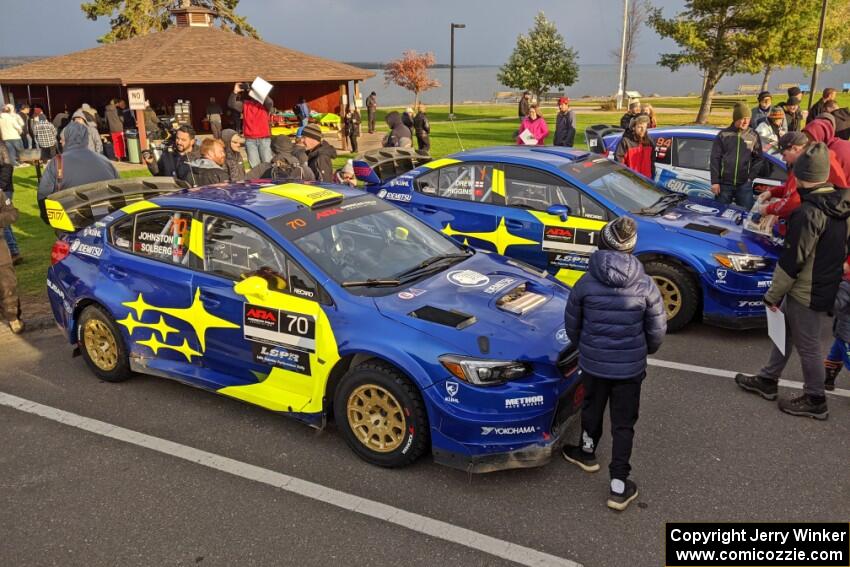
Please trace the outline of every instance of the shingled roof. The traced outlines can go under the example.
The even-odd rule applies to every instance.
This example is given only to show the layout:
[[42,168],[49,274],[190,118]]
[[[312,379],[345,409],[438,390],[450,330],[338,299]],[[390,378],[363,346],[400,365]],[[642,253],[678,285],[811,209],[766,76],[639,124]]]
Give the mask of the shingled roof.
[[172,27],[167,30],[65,55],[48,58],[18,66],[0,70],[0,84],[112,84],[129,85],[239,82],[259,76],[270,82],[302,82],[362,80],[372,77],[374,73],[345,64],[296,51],[213,27]]

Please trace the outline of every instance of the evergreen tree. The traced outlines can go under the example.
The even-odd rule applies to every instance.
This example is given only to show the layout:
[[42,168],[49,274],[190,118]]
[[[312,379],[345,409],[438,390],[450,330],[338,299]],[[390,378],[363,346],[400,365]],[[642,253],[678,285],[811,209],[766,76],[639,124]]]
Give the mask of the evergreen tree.
[[[88,19],[96,20],[102,17],[110,17],[111,31],[97,40],[101,43],[109,43],[167,29],[172,23],[169,10],[182,4],[189,4],[189,0],[178,2],[171,0],[93,0],[80,5]],[[215,11],[223,29],[229,29],[238,34],[259,38],[257,32],[243,17],[236,14],[235,10],[239,0],[192,0],[191,4],[208,8]]]
[[556,26],[546,18],[542,11],[536,15],[534,26],[527,35],[520,34],[515,48],[508,60],[500,69],[498,76],[500,82],[509,87],[533,92],[539,98],[553,86],[571,86],[578,79],[577,52],[573,49],[566,46],[563,36],[558,32]]
[[688,0],[685,4],[685,10],[677,16],[669,19],[663,18],[660,9],[656,9],[650,18],[650,23],[662,37],[673,39],[681,48],[680,52],[661,55],[659,64],[675,71],[686,65],[694,65],[703,72],[704,84],[701,103],[696,122],[705,124],[711,109],[711,104],[716,86],[725,75],[743,72],[752,72],[760,63],[760,45],[765,33],[769,33],[773,23],[769,3],[749,0]]

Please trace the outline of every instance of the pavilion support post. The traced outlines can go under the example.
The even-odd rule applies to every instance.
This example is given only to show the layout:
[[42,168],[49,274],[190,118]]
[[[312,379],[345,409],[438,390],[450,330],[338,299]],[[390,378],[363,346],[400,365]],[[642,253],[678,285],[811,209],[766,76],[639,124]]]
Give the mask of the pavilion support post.
[[49,85],[45,85],[46,96],[48,109],[48,115],[52,121],[53,115],[52,111],[50,93]]

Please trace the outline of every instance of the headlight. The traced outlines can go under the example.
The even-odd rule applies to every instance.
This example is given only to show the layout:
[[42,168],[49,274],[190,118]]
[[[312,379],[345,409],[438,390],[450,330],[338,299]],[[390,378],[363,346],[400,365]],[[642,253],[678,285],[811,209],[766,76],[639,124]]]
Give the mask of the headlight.
[[759,256],[747,254],[723,254],[717,253],[712,255],[718,263],[722,266],[737,272],[755,272],[767,268],[769,264],[766,258]]
[[444,355],[438,359],[448,371],[457,378],[476,385],[493,385],[520,378],[528,374],[530,370],[528,365],[522,362],[475,359],[452,355]]

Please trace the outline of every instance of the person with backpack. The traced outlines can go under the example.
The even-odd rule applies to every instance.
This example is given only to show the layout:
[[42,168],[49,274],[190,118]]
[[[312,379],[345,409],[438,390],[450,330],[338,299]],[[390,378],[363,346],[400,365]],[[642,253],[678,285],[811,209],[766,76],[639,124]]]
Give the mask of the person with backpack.
[[415,134],[417,141],[418,151],[427,153],[430,152],[431,143],[430,142],[430,132],[431,130],[430,123],[427,116],[427,109],[425,104],[419,104],[418,111],[413,121]]
[[309,122],[310,114],[310,110],[305,98],[301,97],[298,103],[294,106],[293,111],[298,121],[300,126],[306,126]]
[[48,224],[44,202],[50,195],[56,192],[78,186],[99,181],[118,179],[120,175],[112,162],[102,154],[98,154],[89,149],[89,132],[86,126],[75,121],[68,124],[62,133],[63,143],[63,152],[51,159],[45,169],[38,187],[37,199],[41,212],[41,219]]
[[33,121],[32,131],[36,146],[41,150],[41,161],[48,161],[54,157],[58,152],[57,131],[55,127],[47,118],[39,108],[36,108]]
[[630,461],[634,435],[634,426],[638,419],[642,383],[646,375],[647,356],[658,351],[666,334],[667,318],[661,294],[651,277],[645,273],[642,263],[632,254],[637,243],[637,225],[633,219],[624,216],[607,223],[599,234],[598,250],[591,255],[587,273],[572,287],[565,313],[565,329],[571,344],[577,345],[579,353],[579,370],[585,393],[581,416],[581,437],[578,445],[566,445],[562,451],[563,458],[587,472],[593,473],[599,470],[596,453],[602,434],[605,409],[609,406],[612,438],[612,456],[609,467],[610,489],[607,506],[621,512],[638,496],[637,484],[629,478],[631,470]]
[[302,140],[307,151],[308,161],[309,167],[314,174],[317,181],[326,182],[332,182],[334,174],[333,161],[336,157],[336,150],[323,139],[323,135],[318,124],[310,124],[303,129],[302,134]]

